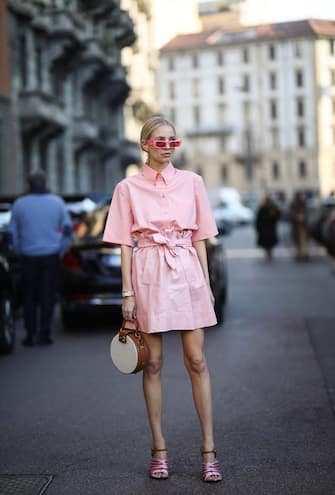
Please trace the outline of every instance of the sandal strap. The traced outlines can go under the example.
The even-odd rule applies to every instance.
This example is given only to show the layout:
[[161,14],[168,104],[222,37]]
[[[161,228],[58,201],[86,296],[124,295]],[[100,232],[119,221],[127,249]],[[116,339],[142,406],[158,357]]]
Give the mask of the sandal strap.
[[168,469],[168,460],[166,459],[151,459],[151,467],[156,466],[162,467],[162,469]]
[[[168,460],[166,459],[154,459],[152,458],[151,460],[149,472],[151,477],[159,479],[166,479],[169,475],[169,469]],[[154,475],[158,473],[162,474],[160,475],[162,476],[156,476]]]
[[168,452],[168,449],[164,448],[165,449],[157,449],[153,448],[152,447],[151,452],[152,455],[157,452]]
[[[202,476],[204,481],[221,481],[222,479],[222,475],[219,461],[215,461],[213,462],[203,462],[202,465]],[[209,478],[213,476],[215,476],[218,478],[215,480],[210,480]]]
[[211,449],[213,450],[207,450],[209,451],[203,450],[201,448],[201,455],[208,454],[209,454],[213,453],[216,458],[217,452],[215,448]]

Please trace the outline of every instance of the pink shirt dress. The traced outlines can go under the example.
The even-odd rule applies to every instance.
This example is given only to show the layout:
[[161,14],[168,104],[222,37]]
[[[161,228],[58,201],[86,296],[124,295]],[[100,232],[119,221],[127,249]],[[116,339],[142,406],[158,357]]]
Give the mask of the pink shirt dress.
[[118,183],[115,189],[109,211],[104,233],[103,240],[115,244],[133,246],[137,240],[132,259],[132,280],[136,298],[137,316],[140,330],[147,333],[165,332],[173,330],[191,330],[215,325],[217,321],[211,301],[209,292],[197,254],[191,243],[217,235],[217,229],[212,213],[205,188],[201,177],[190,171],[178,170],[171,163],[160,173],[145,164],[141,172]]

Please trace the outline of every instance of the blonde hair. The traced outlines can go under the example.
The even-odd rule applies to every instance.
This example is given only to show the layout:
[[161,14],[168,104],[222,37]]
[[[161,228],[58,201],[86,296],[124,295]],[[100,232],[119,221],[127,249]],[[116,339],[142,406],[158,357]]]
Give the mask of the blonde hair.
[[176,134],[176,130],[174,124],[168,120],[168,119],[163,116],[157,115],[155,115],[147,119],[142,128],[140,135],[140,139],[141,143],[146,140],[150,138],[154,130],[159,127],[165,125],[170,126],[174,131]]

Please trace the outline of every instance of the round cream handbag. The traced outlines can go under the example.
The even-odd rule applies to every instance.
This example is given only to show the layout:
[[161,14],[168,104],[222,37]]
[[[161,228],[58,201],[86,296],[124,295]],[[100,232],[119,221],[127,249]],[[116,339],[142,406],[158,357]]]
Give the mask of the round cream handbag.
[[124,320],[119,331],[112,340],[110,346],[110,352],[113,363],[120,372],[127,374],[136,373],[142,370],[147,365],[149,358],[149,349],[141,333],[138,329],[137,322],[129,321]]

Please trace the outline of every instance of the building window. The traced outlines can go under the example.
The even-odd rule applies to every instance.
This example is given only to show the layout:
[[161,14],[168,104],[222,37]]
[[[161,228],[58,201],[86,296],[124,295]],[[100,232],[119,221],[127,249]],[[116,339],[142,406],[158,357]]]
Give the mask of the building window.
[[243,48],[242,51],[242,59],[244,63],[249,63],[249,52],[248,48]]
[[296,101],[296,112],[298,117],[304,117],[305,111],[305,109],[304,100],[300,98],[299,97]]
[[221,152],[225,152],[227,148],[227,137],[225,136],[221,136],[220,139],[220,150]]
[[217,107],[218,124],[222,124],[225,122],[226,110],[226,105],[223,103],[219,103]]
[[37,45],[35,49],[35,55],[36,73],[36,77],[38,88],[41,89],[42,85],[42,50],[41,46]]
[[229,176],[228,167],[226,164],[222,164],[221,169],[221,178],[222,182],[227,182],[229,180]]
[[294,54],[296,58],[301,58],[302,54],[302,50],[301,43],[299,42],[295,42],[294,47]]
[[278,180],[280,177],[280,171],[278,162],[273,162],[272,165],[272,177],[274,180]]
[[331,55],[335,55],[335,41],[334,39],[330,39],[329,42],[329,50]]
[[169,98],[171,99],[175,99],[176,95],[175,86],[175,82],[173,81],[169,81]]
[[296,86],[299,87],[303,87],[303,71],[299,69],[300,70],[296,70],[295,76],[296,82]]
[[334,97],[331,101],[332,111],[332,115],[335,116],[335,99]]
[[218,80],[218,94],[224,94],[225,90],[224,78],[223,77],[219,77]]
[[192,91],[193,97],[197,97],[196,98],[200,96],[200,80],[198,79],[193,79],[192,82]]
[[335,86],[335,69],[331,69],[330,72],[330,84],[333,86]]
[[272,43],[270,46],[269,44],[268,51],[268,55],[270,60],[275,60],[276,58],[276,48]]
[[20,71],[21,85],[24,89],[27,85],[27,60],[26,43],[26,39],[24,35],[21,35],[19,39],[19,65]]
[[250,122],[251,114],[251,102],[248,100],[244,100],[242,104],[243,108],[243,118],[245,122]]
[[175,62],[174,57],[169,57],[168,60],[168,71],[174,71],[175,69]]
[[273,90],[277,89],[277,77],[276,73],[271,72],[269,75],[269,81],[270,89]]
[[50,73],[50,82],[52,90],[52,94],[59,100],[62,100],[64,96],[64,79],[58,70],[53,67],[52,66]]
[[275,127],[270,130],[271,135],[271,139],[272,147],[273,149],[277,149],[280,147],[279,138],[279,132],[278,128]]
[[197,54],[193,54],[192,57],[192,67],[194,68],[198,68],[199,64],[198,56]]
[[170,121],[176,125],[176,109],[173,107],[172,106],[169,110],[169,115]]
[[270,117],[272,120],[276,120],[277,118],[277,113],[278,115],[277,108],[277,102],[275,100],[271,100],[270,103]]
[[307,174],[307,171],[306,162],[302,160],[298,164],[298,173],[300,178],[306,178]]
[[224,55],[222,51],[221,50],[217,52],[217,65],[221,66],[224,65]]
[[193,105],[193,120],[196,128],[197,127],[198,127],[200,123],[200,109],[199,105],[195,105],[194,107]]
[[300,147],[304,147],[306,143],[305,134],[305,129],[303,127],[299,127],[297,131],[297,136],[298,146]]
[[242,91],[247,92],[250,90],[250,79],[248,74],[244,74],[242,77]]

